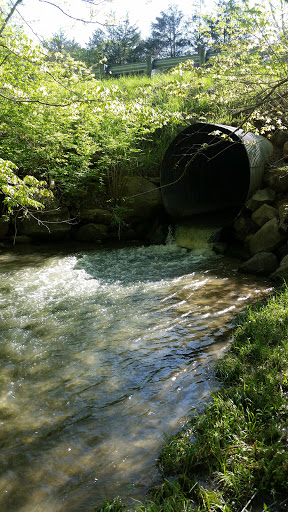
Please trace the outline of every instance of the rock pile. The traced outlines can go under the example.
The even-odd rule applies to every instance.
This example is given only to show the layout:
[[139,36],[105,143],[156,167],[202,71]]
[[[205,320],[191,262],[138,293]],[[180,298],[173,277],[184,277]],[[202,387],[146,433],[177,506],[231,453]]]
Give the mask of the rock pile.
[[270,275],[274,277],[288,272],[288,166],[285,162],[287,150],[288,133],[284,132],[276,132],[272,140],[274,147],[274,159],[265,173],[263,181],[263,187],[256,192],[246,203],[241,212],[233,224],[234,238],[242,243],[248,254],[248,259],[239,266],[239,271],[255,274]]
[[94,192],[91,188],[82,206],[69,209],[56,199],[50,200],[45,205],[45,211],[32,211],[29,217],[13,219],[11,224],[0,222],[0,241],[4,242],[15,235],[14,228],[16,224],[16,243],[49,242],[74,240],[82,243],[99,244],[112,240],[139,240],[149,243],[162,243],[168,234],[165,225],[166,220],[159,186],[142,177],[124,177],[120,196],[117,201],[103,202],[104,206],[100,208],[95,206],[99,200],[99,191]]

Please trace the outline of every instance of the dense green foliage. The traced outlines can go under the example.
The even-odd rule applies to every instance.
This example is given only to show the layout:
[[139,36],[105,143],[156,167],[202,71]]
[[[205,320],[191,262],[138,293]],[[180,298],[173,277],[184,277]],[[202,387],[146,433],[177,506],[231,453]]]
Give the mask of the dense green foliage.
[[41,201],[44,197],[49,197],[53,194],[46,188],[46,182],[37,180],[36,178],[30,175],[23,176],[23,179],[19,178],[16,173],[17,169],[16,165],[9,161],[0,158],[0,191],[4,197],[2,207],[5,213],[2,217],[6,220],[8,220],[10,214],[13,214],[16,209],[18,216],[20,212],[22,216],[29,213],[29,208],[33,208],[36,209],[43,208]]
[[86,62],[91,65],[96,64],[104,58],[111,64],[118,65],[145,60],[145,52],[146,50],[144,41],[142,41],[140,32],[135,25],[131,25],[128,16],[116,24],[107,25],[106,31],[99,29],[95,31],[87,46]]
[[[227,23],[227,9],[217,14],[213,35],[219,42],[219,52],[206,67],[196,69],[188,62],[169,73],[155,76],[151,79],[143,76],[98,81],[84,64],[74,60],[68,54],[33,46],[21,31],[7,25],[0,41],[0,61],[1,65],[0,88],[1,113],[0,118],[0,158],[15,163],[19,178],[29,175],[47,182],[54,180],[56,184],[55,193],[63,195],[67,202],[75,202],[81,195],[81,190],[93,183],[101,195],[105,189],[114,195],[120,194],[121,176],[134,173],[148,176],[159,175],[159,166],[166,148],[178,129],[194,119],[242,125],[269,135],[277,128],[286,128],[286,111],[285,107],[287,84],[286,35],[280,32],[275,35],[275,27],[262,7],[250,7],[246,2],[230,8]],[[224,25],[226,29],[225,41],[220,40]]]

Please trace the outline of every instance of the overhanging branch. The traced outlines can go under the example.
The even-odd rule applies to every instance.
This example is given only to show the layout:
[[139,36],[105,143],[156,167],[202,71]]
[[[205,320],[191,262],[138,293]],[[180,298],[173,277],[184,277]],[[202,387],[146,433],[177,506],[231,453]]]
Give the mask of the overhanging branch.
[[23,1],[21,0],[16,0],[15,4],[12,7],[10,11],[4,21],[1,28],[0,29],[0,37],[1,37],[4,30],[7,24],[14,13],[14,12],[19,4]]
[[288,78],[286,77],[283,79],[278,81],[274,86],[269,88],[267,93],[258,97],[257,101],[252,105],[248,107],[234,111],[234,114],[238,115],[247,112],[252,112],[263,105],[266,102],[270,99],[273,94],[274,93],[282,86],[286,84],[288,84]]
[[38,104],[55,107],[65,107],[70,106],[75,103],[81,101],[77,100],[73,100],[69,102],[63,103],[44,102],[36,98],[35,99],[31,98],[27,98],[19,99],[21,98],[7,96],[2,93],[0,93],[0,97],[11,102],[15,103],[26,104],[30,103],[31,104]]
[[[60,10],[63,14],[69,18],[79,22],[81,22],[85,24],[97,24],[103,26],[105,26],[105,24],[98,21],[89,20],[85,20],[81,18],[74,17],[74,16],[64,11],[61,7],[54,3],[49,1],[50,0],[39,0],[40,2],[45,3],[54,7]],[[97,5],[97,4],[90,2],[86,2],[93,5]],[[23,0],[19,0],[21,1]],[[87,0],[83,0],[85,1]]]

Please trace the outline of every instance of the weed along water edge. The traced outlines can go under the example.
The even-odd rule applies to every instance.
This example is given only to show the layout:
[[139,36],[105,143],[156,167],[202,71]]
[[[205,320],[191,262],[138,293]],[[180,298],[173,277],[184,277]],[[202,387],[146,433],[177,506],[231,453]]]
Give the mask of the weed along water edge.
[[44,250],[27,253],[1,255],[1,477],[0,509],[6,512],[71,512],[91,510],[106,499],[119,495],[125,501],[143,498],[156,475],[155,460],[163,443],[164,433],[173,434],[185,423],[193,411],[207,401],[216,385],[210,366],[222,356],[227,347],[232,326],[232,318],[247,305],[268,294],[272,287],[266,280],[238,274],[236,262],[202,249],[190,251],[171,244],[159,246],[78,251]]
[[[287,510],[288,502],[288,485],[287,474],[288,462],[287,439],[287,400],[288,350],[287,334],[288,314],[288,292],[286,284],[278,293],[273,293],[267,301],[262,301],[237,317],[237,326],[234,331],[233,341],[224,357],[215,363],[215,374],[222,384],[221,388],[213,393],[212,398],[203,411],[193,415],[182,431],[169,439],[160,454],[159,463],[162,469],[162,484],[154,488],[152,500],[137,510],[144,512],[157,512],[171,510],[179,510],[194,512],[215,511],[232,512],[241,510],[278,512]],[[117,510],[117,500],[114,500],[112,510]],[[104,505],[100,512],[107,512],[108,508]]]

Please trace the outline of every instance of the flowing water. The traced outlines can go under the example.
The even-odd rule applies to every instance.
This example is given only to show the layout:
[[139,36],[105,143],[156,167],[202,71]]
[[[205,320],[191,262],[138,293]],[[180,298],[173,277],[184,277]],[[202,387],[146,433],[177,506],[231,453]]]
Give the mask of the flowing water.
[[169,244],[161,246],[71,251],[60,250],[1,254],[0,259],[0,324],[1,328],[0,389],[0,511],[7,512],[70,512],[88,511],[108,497],[121,496],[124,501],[143,498],[156,473],[155,462],[166,433],[170,434],[180,429],[191,413],[208,399],[215,384],[211,369],[213,361],[222,356],[229,341],[232,317],[249,303],[267,294],[270,288],[266,281],[236,273],[237,263],[203,250],[189,251]]

